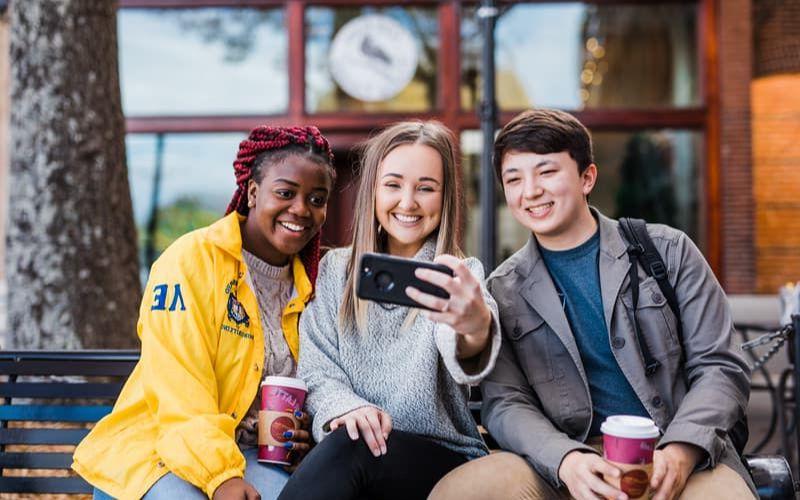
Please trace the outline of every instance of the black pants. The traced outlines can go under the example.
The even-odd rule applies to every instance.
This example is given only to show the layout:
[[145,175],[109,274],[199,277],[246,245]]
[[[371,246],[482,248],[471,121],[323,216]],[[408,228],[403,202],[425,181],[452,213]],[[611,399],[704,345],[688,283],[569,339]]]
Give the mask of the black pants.
[[343,426],[327,437],[311,451],[291,477],[280,495],[278,500],[395,500],[425,500],[437,481],[451,470],[468,461],[465,457],[418,435],[395,430],[391,431],[387,444],[387,454],[377,457],[373,455],[362,439],[352,441]]

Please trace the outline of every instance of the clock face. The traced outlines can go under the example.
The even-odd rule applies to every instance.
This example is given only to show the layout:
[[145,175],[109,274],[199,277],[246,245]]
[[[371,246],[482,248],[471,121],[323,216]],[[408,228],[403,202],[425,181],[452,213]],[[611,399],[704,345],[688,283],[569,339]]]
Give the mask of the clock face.
[[329,64],[331,73],[334,79],[344,92],[357,99],[370,102],[387,100],[398,94],[413,79],[418,63],[418,48],[415,39],[402,25],[387,16],[372,14],[358,17],[345,24],[334,37],[329,54]]

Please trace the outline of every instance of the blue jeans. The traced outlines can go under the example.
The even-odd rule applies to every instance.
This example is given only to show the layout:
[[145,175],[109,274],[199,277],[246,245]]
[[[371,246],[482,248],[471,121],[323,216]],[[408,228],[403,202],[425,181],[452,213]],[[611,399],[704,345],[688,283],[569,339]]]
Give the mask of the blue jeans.
[[[257,460],[257,447],[242,450],[246,461],[246,467],[244,479],[256,488],[263,500],[275,500],[288,480],[289,476],[280,466],[260,463]],[[188,500],[206,500],[207,496],[202,490],[182,479],[172,473],[167,473],[154,484],[144,496],[142,500],[171,500],[175,499]],[[93,495],[94,500],[114,500],[111,496],[96,488]]]

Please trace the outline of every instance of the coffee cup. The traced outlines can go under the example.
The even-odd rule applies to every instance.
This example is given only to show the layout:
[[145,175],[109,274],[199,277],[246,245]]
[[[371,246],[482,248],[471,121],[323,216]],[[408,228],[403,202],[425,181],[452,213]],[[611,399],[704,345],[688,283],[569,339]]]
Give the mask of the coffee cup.
[[648,497],[652,472],[653,456],[656,444],[660,434],[658,428],[651,419],[637,416],[621,415],[615,415],[607,418],[600,427],[603,434],[603,448],[604,458],[613,465],[620,469],[622,473],[620,477],[616,478],[604,476],[605,480],[626,494],[631,500]]
[[291,465],[292,453],[284,444],[292,439],[283,436],[286,431],[300,429],[300,422],[295,416],[295,412],[303,408],[307,391],[307,385],[301,380],[296,378],[273,376],[267,376],[261,384],[261,409],[258,416],[258,461],[283,465]]

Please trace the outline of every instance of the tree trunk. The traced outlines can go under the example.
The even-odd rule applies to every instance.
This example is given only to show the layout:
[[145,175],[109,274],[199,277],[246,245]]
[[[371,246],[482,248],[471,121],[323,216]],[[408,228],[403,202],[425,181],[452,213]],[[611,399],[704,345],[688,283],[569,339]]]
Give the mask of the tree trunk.
[[116,2],[109,0],[20,0],[11,2],[11,148],[6,266],[8,287],[8,348],[33,348],[59,349],[128,347],[136,344],[135,327],[140,291],[135,230],[126,168],[124,119],[122,114],[117,59]]

